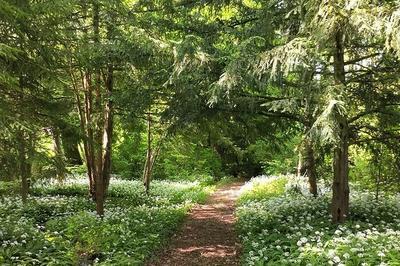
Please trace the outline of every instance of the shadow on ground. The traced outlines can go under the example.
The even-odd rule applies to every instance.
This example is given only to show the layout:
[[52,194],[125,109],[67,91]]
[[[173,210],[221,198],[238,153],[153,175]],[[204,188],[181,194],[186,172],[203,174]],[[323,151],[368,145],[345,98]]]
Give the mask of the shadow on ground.
[[160,255],[157,260],[151,261],[146,264],[149,266],[160,266],[211,265],[239,265],[239,253],[240,247],[234,229],[234,204],[239,194],[239,190],[243,183],[234,183],[225,186],[217,190],[208,200],[204,205],[200,205],[194,208],[185,222],[181,230],[172,239],[169,245]]

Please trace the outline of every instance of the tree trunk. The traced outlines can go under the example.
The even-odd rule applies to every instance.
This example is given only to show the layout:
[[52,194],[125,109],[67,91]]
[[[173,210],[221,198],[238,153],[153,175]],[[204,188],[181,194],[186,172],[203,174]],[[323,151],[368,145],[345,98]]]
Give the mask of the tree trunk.
[[103,176],[99,174],[99,175],[96,176],[95,186],[96,192],[95,190],[95,195],[96,211],[99,216],[103,216],[104,214],[104,204],[105,198],[104,181]]
[[96,210],[98,215],[102,216],[104,213],[104,203],[107,190],[109,185],[111,170],[111,157],[112,147],[113,125],[113,104],[112,100],[113,80],[113,68],[110,64],[107,69],[107,73],[104,77],[106,92],[106,101],[104,109],[104,119],[103,138],[102,145],[103,143],[102,151],[101,164],[102,168],[97,178],[96,191]]
[[66,170],[65,166],[63,150],[62,151],[60,132],[58,128],[54,127],[51,131],[53,138],[54,144],[55,164],[56,164],[57,176],[58,181],[62,183],[65,179],[65,174]]
[[298,157],[297,172],[296,176],[299,177],[303,176],[305,172],[305,167],[304,167],[302,151],[302,147],[300,147],[300,149],[298,153]]
[[[109,63],[106,69],[106,73],[103,73],[104,89],[105,87],[104,94],[102,94],[100,80],[101,77],[100,70],[96,73],[95,96],[96,94],[95,109],[102,109],[103,116],[97,122],[97,130],[96,143],[99,148],[94,156],[96,164],[97,170],[95,178],[96,186],[95,184],[96,192],[96,210],[98,215],[103,216],[104,214],[104,204],[107,190],[109,185],[111,172],[111,156],[112,148],[113,126],[113,104],[112,100],[113,82],[113,67],[111,63]],[[99,43],[100,41],[99,28],[99,5],[95,3],[93,7],[93,20],[94,42]],[[110,23],[107,28],[107,38],[111,38],[112,27]]]
[[398,188],[397,190],[399,194],[400,192],[400,156],[398,153],[396,156],[396,160],[397,176],[397,184]]
[[317,176],[316,165],[315,161],[314,150],[310,141],[311,140],[306,139],[303,143],[301,149],[299,153],[299,161],[297,175],[300,176],[307,176],[308,180],[309,187],[309,191],[315,198],[318,194],[317,185]]
[[95,155],[95,141],[93,132],[94,122],[93,112],[96,112],[98,110],[93,110],[93,94],[90,74],[87,72],[82,74],[82,84],[84,91],[84,120],[84,124],[83,128],[85,136],[85,151],[86,163],[88,172],[89,180],[89,192],[92,199],[96,202],[96,179],[98,175],[96,164]]
[[375,199],[377,202],[379,198],[380,184],[381,177],[379,176],[381,175],[380,170],[380,166],[378,170],[378,175],[376,177],[376,181],[375,179],[376,184]]
[[[113,104],[112,99],[114,67],[110,61],[104,68],[97,66],[91,69],[80,70],[81,80],[80,86],[75,76],[75,72],[71,69],[70,74],[73,81],[80,121],[85,158],[89,180],[89,191],[90,195],[96,204],[96,211],[98,215],[103,216],[104,212],[104,204],[111,174],[111,160],[113,129]],[[100,6],[96,1],[91,3],[93,5],[92,12],[92,42],[96,44],[100,43]],[[110,23],[107,28],[107,38],[111,39],[112,24]],[[85,29],[83,35],[87,34]]]
[[29,153],[30,146],[29,144],[30,140],[26,138],[25,133],[23,130],[19,130],[17,134],[18,145],[19,167],[19,173],[21,180],[21,196],[23,203],[26,203],[29,191],[29,185],[31,174],[31,165],[29,161],[29,157],[30,151]]
[[147,116],[147,121],[148,125],[147,130],[147,152],[144,170],[143,175],[144,184],[145,188],[146,194],[148,194],[150,188],[151,170],[152,162],[152,158],[151,137],[151,120],[150,109],[149,112]]
[[305,146],[305,152],[306,156],[304,159],[306,167],[305,166],[308,178],[309,187],[309,191],[315,198],[318,194],[317,185],[317,175],[315,159],[314,155],[314,151],[312,145],[310,141],[306,141]]
[[27,172],[26,163],[27,158],[26,157],[26,153],[25,140],[22,134],[24,133],[19,133],[22,135],[19,139],[19,166],[21,181],[21,195],[23,203],[26,203],[28,194],[28,176]]
[[348,174],[349,170],[348,165],[348,127],[344,120],[341,124],[341,142],[339,147],[335,148],[334,155],[334,177],[333,186],[332,209],[332,218],[333,222],[344,222],[349,214],[349,185]]
[[[309,191],[315,198],[318,194],[317,185],[317,174],[315,158],[314,151],[311,139],[309,133],[312,128],[312,126],[315,122],[314,114],[315,108],[313,105],[313,94],[310,90],[310,94],[306,96],[304,100],[305,113],[304,134],[304,138],[300,150],[299,155],[298,176],[307,176],[308,178]],[[314,73],[311,69],[306,68],[303,74],[304,85],[308,86],[311,91],[312,90],[312,86],[311,82],[313,81]]]
[[[345,221],[349,213],[349,180],[348,176],[349,170],[348,158],[349,136],[349,130],[347,118],[343,113],[338,111],[337,114],[337,118],[340,132],[339,133],[339,142],[334,150],[333,166],[334,170],[334,175],[332,189],[333,190],[331,214],[333,223]],[[334,76],[336,85],[339,87],[345,86],[344,52],[343,33],[339,28],[335,36],[334,67]]]
[[382,167],[381,162],[379,159],[381,155],[380,156],[380,152],[376,151],[375,152],[375,158],[374,162],[378,169],[375,180],[376,186],[375,194],[375,198],[378,202],[380,189],[381,181]]
[[22,163],[21,170],[21,194],[23,203],[26,203],[29,191],[29,171],[28,166],[26,163]]
[[317,178],[316,164],[315,163],[314,152],[311,146],[310,147],[308,151],[308,176],[309,188],[309,192],[315,197],[318,195]]
[[83,163],[80,153],[78,148],[80,139],[79,135],[74,131],[76,130],[69,128],[65,128],[67,129],[61,129],[61,141],[64,154],[67,163],[74,165],[82,165]]

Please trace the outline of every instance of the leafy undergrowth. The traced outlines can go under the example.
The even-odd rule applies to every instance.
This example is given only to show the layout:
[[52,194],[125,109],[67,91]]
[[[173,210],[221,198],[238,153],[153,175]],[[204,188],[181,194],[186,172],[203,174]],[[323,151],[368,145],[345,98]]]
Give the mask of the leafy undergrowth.
[[[285,192],[281,177],[265,177],[256,179],[254,189],[254,198],[249,190],[243,194],[244,199],[239,200],[239,206],[237,210],[238,221],[237,225],[243,245],[243,261],[245,265],[400,265],[400,196],[389,196],[376,200],[371,193],[351,191],[351,216],[347,222],[339,225],[331,224],[329,211],[330,193],[315,198],[299,193],[293,193],[293,189],[287,186]],[[260,198],[258,186],[270,188],[275,191],[268,191],[265,198]]]
[[8,182],[4,182],[0,181],[0,197],[3,197],[7,195],[10,195],[19,193],[20,189],[20,187],[19,182],[12,181]]
[[86,180],[74,180],[63,185],[49,184],[36,186],[33,190],[33,195],[24,206],[17,196],[7,196],[0,199],[0,265],[89,265],[93,264],[108,265],[135,265],[142,264],[177,228],[193,203],[203,202],[212,190],[212,186],[203,185],[196,182],[179,182],[157,181],[152,182],[151,193],[146,197],[141,181],[131,181],[111,180],[110,191],[106,204],[106,212],[104,218],[100,219],[93,211],[95,207],[92,201],[87,198],[87,187]]
[[287,183],[287,178],[283,176],[274,178],[273,182],[266,182],[266,176],[260,176],[252,179],[251,182],[247,182],[241,189],[241,195],[238,201],[239,204],[243,204],[247,202],[259,200],[265,199],[264,200],[281,195],[285,192],[285,187]]

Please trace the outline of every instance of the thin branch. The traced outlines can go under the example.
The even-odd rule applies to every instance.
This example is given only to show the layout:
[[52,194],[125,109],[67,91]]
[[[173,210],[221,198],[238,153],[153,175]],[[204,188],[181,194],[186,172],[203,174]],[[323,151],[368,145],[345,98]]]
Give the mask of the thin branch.
[[380,107],[365,111],[360,113],[353,117],[348,120],[349,124],[350,124],[365,116],[376,113],[380,113],[384,114],[395,115],[392,113],[385,112],[384,108],[392,106],[400,106],[400,103],[391,103],[393,104],[389,104],[381,106]]

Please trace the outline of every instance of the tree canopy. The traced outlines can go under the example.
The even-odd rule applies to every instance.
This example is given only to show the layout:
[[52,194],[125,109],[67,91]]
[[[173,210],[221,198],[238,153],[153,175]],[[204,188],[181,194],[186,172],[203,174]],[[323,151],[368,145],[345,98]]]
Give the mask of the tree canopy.
[[1,178],[5,180],[21,179],[23,199],[27,198],[30,183],[48,177],[65,178],[76,165],[84,164],[88,176],[90,197],[97,203],[97,214],[103,215],[108,186],[112,173],[130,179],[143,178],[148,192],[151,178],[162,179],[206,171],[217,179],[225,175],[249,177],[264,173],[289,172],[308,177],[310,193],[317,196],[317,180],[329,180],[333,190],[331,214],[334,222],[343,222],[349,214],[349,179],[370,187],[378,182],[373,177],[378,168],[388,192],[398,190],[400,167],[399,137],[400,101],[399,86],[400,22],[399,3],[395,1],[356,0],[246,1],[58,1],[47,2],[25,1],[1,1],[0,43],[1,137]]

